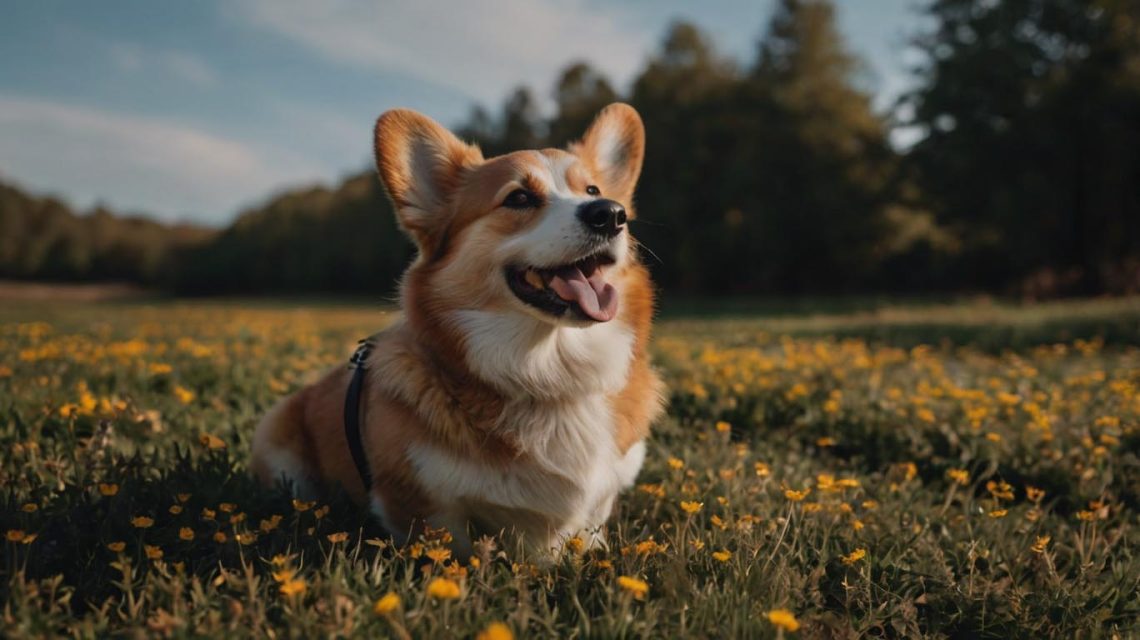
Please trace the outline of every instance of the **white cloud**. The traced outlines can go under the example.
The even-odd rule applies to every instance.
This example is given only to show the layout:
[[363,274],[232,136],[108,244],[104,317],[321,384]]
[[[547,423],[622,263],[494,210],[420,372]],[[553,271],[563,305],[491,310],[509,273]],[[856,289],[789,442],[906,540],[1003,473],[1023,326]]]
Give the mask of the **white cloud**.
[[149,72],[157,74],[168,74],[179,80],[188,82],[199,87],[209,87],[217,84],[217,77],[213,70],[200,58],[192,54],[175,50],[165,50],[142,47],[131,43],[119,42],[110,46],[109,53],[112,63],[121,71],[130,73]]
[[117,209],[150,213],[161,219],[191,219],[201,222],[222,222],[230,218],[238,207],[265,198],[273,189],[301,181],[314,181],[323,171],[278,149],[261,149],[172,122],[108,112],[35,99],[0,96],[0,169],[2,176],[38,190],[63,190],[74,203],[84,207],[101,200]]
[[584,58],[619,83],[627,83],[641,66],[656,34],[623,30],[621,16],[578,0],[487,0],[483,1],[425,0],[414,2],[370,2],[363,0],[328,0],[320,3],[303,0],[246,0],[242,6],[243,17],[255,26],[287,36],[332,60],[365,68],[400,72],[460,91],[484,103],[497,104],[514,84],[527,83],[546,101],[554,74],[570,61]]

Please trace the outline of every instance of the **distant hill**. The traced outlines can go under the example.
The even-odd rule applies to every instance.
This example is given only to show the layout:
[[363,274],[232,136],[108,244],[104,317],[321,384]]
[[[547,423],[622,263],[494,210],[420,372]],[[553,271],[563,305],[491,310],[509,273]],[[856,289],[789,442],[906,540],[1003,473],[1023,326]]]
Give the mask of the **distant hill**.
[[140,217],[120,216],[102,207],[83,213],[76,212],[60,200],[50,197],[34,196],[11,184],[0,182],[0,278],[48,281],[123,281],[155,286],[168,277],[172,268],[170,259],[179,250],[209,241],[218,232],[208,228],[182,224],[167,225]]
[[183,248],[174,257],[179,266],[170,285],[181,293],[267,293],[301,291],[331,293],[355,292],[390,293],[397,278],[412,257],[412,246],[397,227],[389,202],[374,172],[367,172],[349,178],[334,188],[318,187],[290,191],[240,215],[233,224],[207,243]]

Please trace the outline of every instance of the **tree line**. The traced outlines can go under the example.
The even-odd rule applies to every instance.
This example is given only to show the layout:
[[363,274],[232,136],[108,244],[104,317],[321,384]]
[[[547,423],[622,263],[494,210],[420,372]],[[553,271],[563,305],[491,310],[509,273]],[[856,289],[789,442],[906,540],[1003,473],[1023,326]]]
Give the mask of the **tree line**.
[[[518,87],[496,111],[477,106],[456,130],[490,156],[515,149],[564,145],[580,134],[601,107],[616,100],[628,101],[641,113],[647,128],[647,157],[636,200],[639,217],[634,228],[657,280],[666,290],[708,294],[783,294],[876,291],[984,290],[1040,296],[1140,290],[1140,5],[1133,0],[930,0],[921,9],[929,26],[911,38],[922,59],[913,70],[916,85],[885,113],[877,113],[860,82],[864,64],[848,50],[836,27],[834,4],[826,0],[781,0],[760,36],[753,60],[739,61],[726,57],[692,24],[674,23],[627,93],[620,91],[601,73],[582,61],[569,65],[553,83],[554,114],[544,118],[531,88]],[[387,291],[412,256],[372,170],[334,187],[290,192],[238,217],[231,227],[193,242],[154,242],[137,278],[183,292]],[[0,275],[56,276],[59,268],[13,270],[0,244]],[[888,141],[892,130],[902,127],[917,141],[902,151]],[[0,224],[9,216],[7,200],[0,200]]]

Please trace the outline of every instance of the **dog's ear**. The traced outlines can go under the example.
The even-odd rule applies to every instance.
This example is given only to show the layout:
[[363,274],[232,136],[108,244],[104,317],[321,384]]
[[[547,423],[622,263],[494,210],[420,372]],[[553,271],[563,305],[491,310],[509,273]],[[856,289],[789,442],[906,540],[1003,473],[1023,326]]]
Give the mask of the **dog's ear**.
[[635,108],[623,103],[613,103],[602,110],[588,129],[581,141],[571,146],[570,150],[585,160],[594,170],[597,178],[603,182],[602,193],[609,197],[629,204],[641,170],[645,152],[645,135],[642,121]]
[[377,168],[395,208],[398,220],[424,253],[429,253],[446,226],[450,213],[450,201],[464,173],[483,161],[479,148],[464,143],[445,128],[429,118],[411,110],[397,109],[383,113],[375,126],[374,149]]

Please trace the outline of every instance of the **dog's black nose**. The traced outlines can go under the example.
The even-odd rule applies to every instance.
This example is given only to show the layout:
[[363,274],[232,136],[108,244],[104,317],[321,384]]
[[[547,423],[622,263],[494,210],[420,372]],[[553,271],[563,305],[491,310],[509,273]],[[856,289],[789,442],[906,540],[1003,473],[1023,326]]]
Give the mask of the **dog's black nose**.
[[590,231],[612,237],[617,235],[622,231],[627,220],[627,215],[623,206],[616,201],[605,199],[598,199],[584,203],[578,208],[577,215]]

